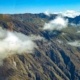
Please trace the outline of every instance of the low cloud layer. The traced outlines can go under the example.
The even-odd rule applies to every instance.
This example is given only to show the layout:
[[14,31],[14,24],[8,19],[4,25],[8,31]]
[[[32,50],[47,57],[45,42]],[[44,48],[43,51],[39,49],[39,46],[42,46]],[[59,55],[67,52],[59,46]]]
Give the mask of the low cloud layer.
[[62,12],[60,13],[64,16],[73,18],[80,15],[80,12],[79,12],[72,10],[66,10],[68,11]]
[[9,55],[16,54],[29,53],[33,53],[35,47],[36,49],[37,47],[33,40],[42,40],[43,38],[39,36],[37,37],[39,38],[35,38],[38,36],[32,36],[34,35],[28,36],[27,36],[21,33],[16,32],[12,32],[7,30],[0,29],[0,64],[2,64],[3,59],[9,56]]
[[55,14],[60,15],[67,17],[75,18],[75,17],[80,15],[80,11],[68,10],[60,12],[52,12],[50,13],[48,9],[47,11],[44,12],[45,15],[50,16],[50,14]]
[[62,29],[67,27],[68,25],[68,20],[60,16],[57,16],[56,18],[48,23],[45,23],[44,28],[43,26],[43,30],[62,30]]

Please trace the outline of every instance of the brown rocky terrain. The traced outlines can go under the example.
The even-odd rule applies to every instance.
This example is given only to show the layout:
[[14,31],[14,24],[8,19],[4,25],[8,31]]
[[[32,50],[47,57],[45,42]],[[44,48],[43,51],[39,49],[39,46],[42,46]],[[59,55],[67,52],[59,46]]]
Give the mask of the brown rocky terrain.
[[[61,31],[56,31],[58,30],[52,31],[46,31],[48,30],[43,31],[39,28],[42,28],[45,23],[55,18],[56,15],[53,15],[50,17],[41,13],[42,14],[26,14],[4,15],[0,15],[0,25],[1,27],[9,30],[12,31],[20,32],[26,35],[31,35],[31,34],[35,35],[39,35],[45,39],[41,40],[34,40],[34,41],[38,47],[37,50],[35,47],[35,51],[33,53],[29,54],[27,52],[20,55],[21,54],[16,54],[18,53],[9,56],[3,60],[3,65],[0,66],[0,80],[80,80],[80,47],[70,46],[72,45],[67,44],[67,42],[76,40],[80,40],[80,33],[76,33],[76,31],[77,29],[73,27],[69,27],[67,30],[67,28]],[[66,33],[66,35],[62,35],[62,33]],[[53,33],[56,32],[56,34]]]

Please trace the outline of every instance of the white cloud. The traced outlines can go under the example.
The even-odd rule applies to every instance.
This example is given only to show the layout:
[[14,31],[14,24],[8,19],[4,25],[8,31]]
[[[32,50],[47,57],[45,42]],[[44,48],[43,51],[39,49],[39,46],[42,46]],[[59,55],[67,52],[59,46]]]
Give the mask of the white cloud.
[[79,12],[72,10],[68,10],[64,12],[59,12],[64,16],[73,18],[80,15],[80,12]]
[[68,20],[63,18],[64,17],[58,16],[56,18],[48,23],[45,23],[44,28],[43,26],[43,30],[60,30],[67,27],[68,23]]
[[[2,60],[10,55],[14,54],[18,54],[29,53],[33,53],[34,52],[34,48],[37,48],[37,45],[32,41],[36,39],[32,39],[32,37],[27,36],[21,33],[13,32],[6,30],[0,29],[0,64],[2,64]],[[4,34],[5,33],[7,34]],[[36,37],[37,37],[37,36],[36,35]]]
[[68,42],[69,45],[76,47],[80,47],[80,41],[76,41],[78,40],[72,42]]
[[48,10],[44,12],[45,15],[50,16],[50,14],[49,10]]

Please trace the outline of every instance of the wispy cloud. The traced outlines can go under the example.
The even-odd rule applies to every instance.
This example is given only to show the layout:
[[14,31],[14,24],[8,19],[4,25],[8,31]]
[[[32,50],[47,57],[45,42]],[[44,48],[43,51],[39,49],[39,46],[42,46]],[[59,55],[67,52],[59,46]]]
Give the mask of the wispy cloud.
[[50,14],[49,10],[46,10],[44,13],[45,15],[50,16]]
[[80,33],[80,30],[79,30],[75,33]]

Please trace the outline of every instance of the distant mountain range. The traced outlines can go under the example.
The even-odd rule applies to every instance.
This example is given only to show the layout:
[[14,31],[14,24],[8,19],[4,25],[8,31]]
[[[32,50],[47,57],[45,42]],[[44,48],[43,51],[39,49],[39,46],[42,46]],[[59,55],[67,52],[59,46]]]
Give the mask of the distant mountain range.
[[[3,65],[0,66],[0,80],[80,80],[80,25],[79,27],[80,21],[80,16],[77,16],[73,18],[69,17],[65,17],[61,15],[55,14],[50,14],[50,16],[47,15],[43,13],[37,14],[25,13],[27,14],[12,14],[14,15],[6,14],[0,14],[0,29],[7,30],[10,32],[17,32],[17,34],[19,33],[24,34],[27,36],[34,35],[29,39],[33,39],[33,41],[37,46],[38,47],[34,49],[33,53],[28,53],[27,51],[23,53],[17,54],[19,53],[11,54],[13,55],[9,55],[3,59]],[[60,16],[64,18],[65,19],[61,19],[62,21],[66,19],[67,21],[68,19],[68,25],[62,29],[62,28],[59,30],[53,27],[55,26],[54,24],[56,23],[52,22],[52,24],[50,21],[54,21],[57,16]],[[53,26],[52,30],[44,30],[43,28],[45,24],[50,27],[49,23],[51,23],[51,25],[52,28]],[[2,32],[0,30],[0,43],[1,41],[1,34]],[[58,27],[61,26],[59,22],[58,25],[59,23]],[[11,45],[14,43],[10,43]],[[1,54],[5,55],[4,53]],[[9,45],[6,46],[9,47]],[[35,36],[37,37],[32,37]],[[8,52],[11,53],[13,52]],[[22,36],[21,34],[20,36]],[[32,46],[31,44],[30,46]],[[28,45],[27,47],[29,47]],[[56,26],[57,28],[57,25]],[[14,39],[13,40],[14,42]],[[17,47],[17,44],[16,45]]]

